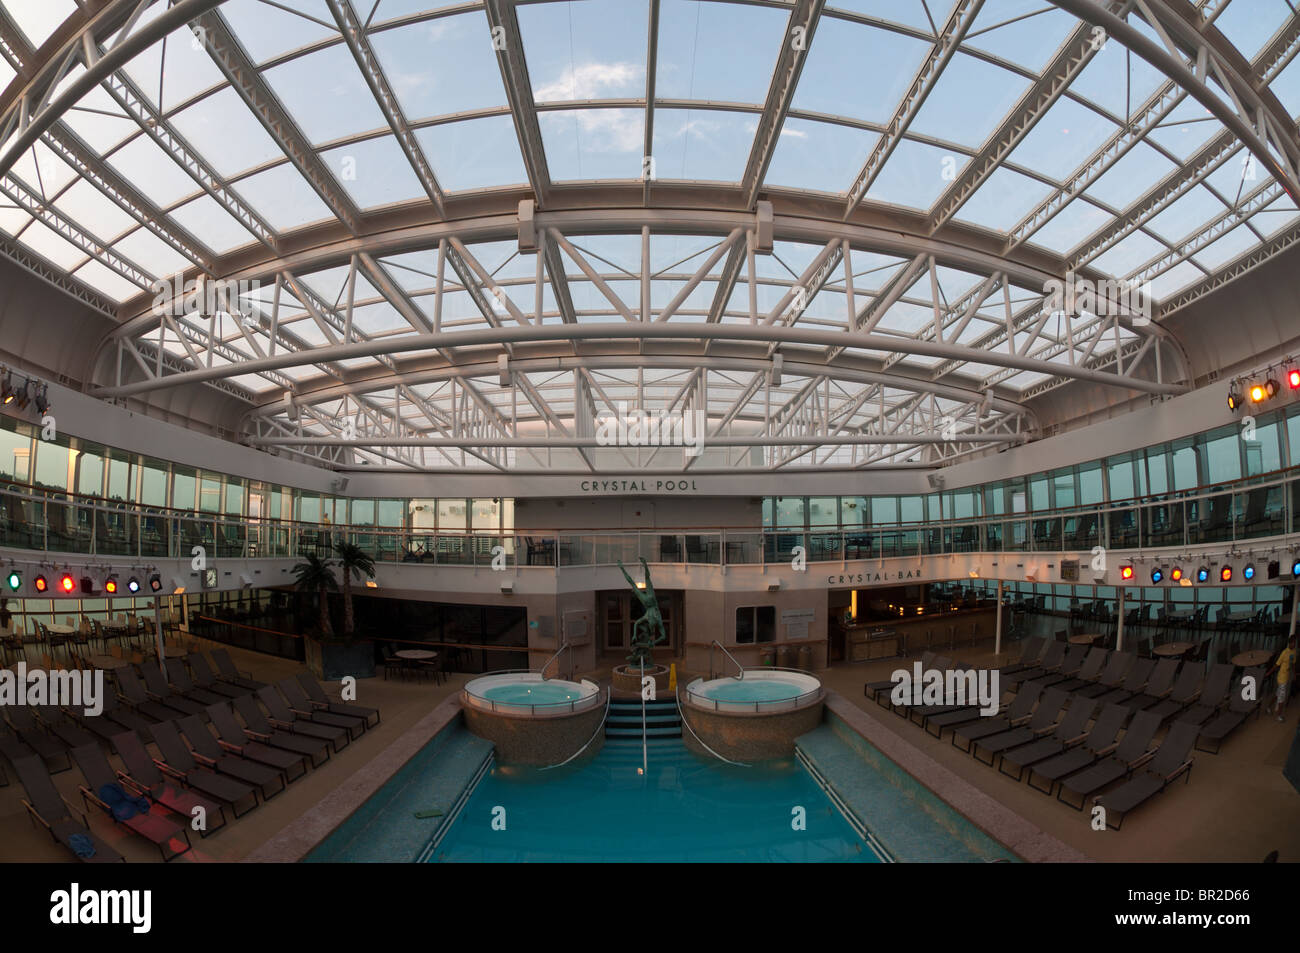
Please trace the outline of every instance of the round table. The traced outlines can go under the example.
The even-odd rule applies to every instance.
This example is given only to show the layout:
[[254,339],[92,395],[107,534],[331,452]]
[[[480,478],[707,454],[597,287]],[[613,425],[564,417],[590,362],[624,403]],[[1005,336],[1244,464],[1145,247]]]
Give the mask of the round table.
[[394,657],[409,660],[424,661],[431,660],[437,657],[438,653],[433,651],[423,650],[402,650],[394,653]]
[[48,624],[45,627],[48,632],[55,635],[68,636],[72,635],[76,630],[74,627],[60,624]]
[[1185,654],[1196,647],[1196,643],[1188,642],[1172,642],[1159,645],[1154,647],[1152,651],[1156,656],[1165,657],[1177,657]]
[[1265,665],[1271,660],[1274,654],[1272,650],[1262,649],[1244,651],[1232,657],[1232,665],[1247,668]]
[[131,664],[129,660],[109,655],[102,655],[99,654],[90,656],[88,660],[94,667],[104,669],[115,669],[127,666]]
[[1078,633],[1068,637],[1068,643],[1075,645],[1091,645],[1098,639],[1102,637],[1100,633]]

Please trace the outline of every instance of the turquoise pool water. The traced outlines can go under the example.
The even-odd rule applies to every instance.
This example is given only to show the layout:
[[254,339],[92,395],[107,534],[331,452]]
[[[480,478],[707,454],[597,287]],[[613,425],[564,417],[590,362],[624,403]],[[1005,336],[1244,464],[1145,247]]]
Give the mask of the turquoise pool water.
[[548,682],[521,682],[504,684],[490,687],[482,691],[482,697],[502,703],[522,705],[536,705],[559,704],[583,697],[577,690]]
[[756,679],[736,680],[732,679],[709,687],[703,690],[704,696],[720,701],[735,702],[760,702],[793,699],[809,690],[795,683],[772,679]]
[[697,757],[676,740],[656,742],[649,749],[649,772],[641,775],[641,744],[608,744],[590,762],[549,771],[498,765],[485,775],[430,860],[436,862],[685,862],[766,861],[789,862],[876,862],[880,860],[857,835],[804,769],[794,759],[745,769]]

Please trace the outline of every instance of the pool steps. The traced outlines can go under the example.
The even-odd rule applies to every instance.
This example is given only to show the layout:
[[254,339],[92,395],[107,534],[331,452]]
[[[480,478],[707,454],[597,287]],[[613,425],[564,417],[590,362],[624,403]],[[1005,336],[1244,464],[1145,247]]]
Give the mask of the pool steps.
[[[606,740],[625,739],[639,743],[642,736],[642,702],[638,699],[616,699],[611,702],[609,715],[606,720]],[[645,735],[647,739],[675,739],[681,737],[682,731],[680,716],[675,703],[670,701],[645,702]]]

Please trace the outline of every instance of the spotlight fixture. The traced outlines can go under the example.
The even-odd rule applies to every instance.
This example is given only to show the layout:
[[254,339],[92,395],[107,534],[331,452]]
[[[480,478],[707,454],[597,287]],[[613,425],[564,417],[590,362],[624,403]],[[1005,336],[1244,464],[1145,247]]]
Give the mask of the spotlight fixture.
[[137,577],[133,576],[128,579],[127,588],[130,593],[135,594],[140,591],[141,585]]
[[1134,567],[1130,564],[1125,564],[1120,567],[1120,576],[1123,581],[1129,581],[1133,579],[1134,573]]
[[0,383],[0,397],[5,405],[12,403],[16,396],[11,374],[6,371],[2,383]]
[[70,573],[65,573],[60,577],[59,584],[59,589],[65,594],[71,594],[76,591],[77,586],[77,582]]
[[158,592],[162,589],[162,582],[159,574],[155,573],[150,575],[148,581],[151,591]]
[[115,595],[118,591],[118,580],[116,575],[110,575],[105,579],[104,586],[104,590],[107,595]]
[[1235,411],[1239,409],[1242,403],[1242,395],[1239,383],[1234,381],[1229,385],[1227,398],[1228,406],[1231,411]]
[[1222,582],[1227,582],[1231,581],[1233,575],[1233,571],[1232,567],[1228,565],[1224,565],[1220,571],[1220,578]]
[[1153,584],[1158,584],[1163,581],[1164,575],[1163,570],[1158,566],[1151,569],[1151,580]]
[[1293,390],[1300,389],[1300,368],[1292,368],[1288,370],[1286,377],[1289,388]]
[[1243,578],[1248,581],[1252,581],[1255,576],[1256,570],[1253,563],[1248,563],[1243,569]]
[[1249,395],[1251,402],[1255,403],[1259,403],[1263,401],[1267,395],[1263,385],[1257,383],[1250,386]]
[[80,587],[83,594],[93,594],[95,591],[94,580],[89,576],[82,576],[80,582]]
[[1280,385],[1276,379],[1271,377],[1266,380],[1264,385],[1266,393],[1269,398],[1273,398],[1280,389]]
[[1300,578],[1300,559],[1296,559],[1293,563],[1291,569],[1291,573],[1293,577]]
[[34,399],[36,406],[38,412],[43,415],[47,414],[50,408],[48,397],[48,384],[42,383],[37,387]]
[[1268,563],[1266,574],[1268,579],[1277,579],[1280,575],[1280,561],[1276,560],[1273,560]]
[[24,381],[21,387],[16,390],[16,400],[17,406],[21,409],[26,409],[31,399],[30,381]]
[[1171,571],[1170,575],[1171,581],[1177,582],[1181,582],[1183,578],[1183,572],[1180,566],[1174,566]]
[[1197,582],[1202,583],[1207,582],[1210,574],[1208,566],[1202,565],[1196,572]]
[[11,591],[18,591],[22,585],[22,574],[17,570],[11,570],[7,577],[6,581],[8,586]]
[[49,584],[47,578],[42,574],[38,574],[33,581],[33,585],[36,592],[41,593],[47,592]]

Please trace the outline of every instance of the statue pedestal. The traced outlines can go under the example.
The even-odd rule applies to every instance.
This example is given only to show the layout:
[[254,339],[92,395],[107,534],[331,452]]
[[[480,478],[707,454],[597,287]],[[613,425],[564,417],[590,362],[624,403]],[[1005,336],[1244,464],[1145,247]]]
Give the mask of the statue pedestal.
[[[640,695],[642,673],[639,665],[621,665],[613,668],[611,679],[613,691]],[[669,667],[656,664],[646,666],[644,672],[645,676],[653,678],[657,695],[668,692],[669,678]]]

